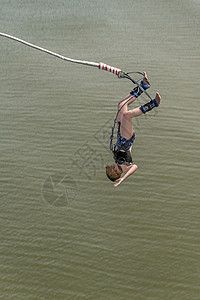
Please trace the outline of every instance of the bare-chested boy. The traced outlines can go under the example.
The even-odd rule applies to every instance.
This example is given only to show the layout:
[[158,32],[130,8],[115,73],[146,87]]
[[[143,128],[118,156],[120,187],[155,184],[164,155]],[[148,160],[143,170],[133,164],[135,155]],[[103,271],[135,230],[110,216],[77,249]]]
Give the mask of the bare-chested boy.
[[[161,101],[160,93],[156,93],[155,99],[152,100],[144,105],[128,111],[128,106],[140,96],[142,92],[150,87],[147,77],[146,73],[144,71],[144,77],[141,83],[142,90],[138,87],[134,88],[127,97],[118,103],[118,107],[119,113],[117,118],[118,126],[118,134],[117,138],[116,149],[114,152],[114,157],[116,164],[106,167],[106,171],[107,177],[111,180],[116,182],[114,185],[115,187],[122,183],[123,181],[135,172],[138,168],[136,164],[133,164],[131,154],[132,145],[135,139],[135,133],[133,129],[132,122],[132,118],[142,115],[151,110],[155,107],[158,107]],[[123,177],[120,176],[124,173]]]

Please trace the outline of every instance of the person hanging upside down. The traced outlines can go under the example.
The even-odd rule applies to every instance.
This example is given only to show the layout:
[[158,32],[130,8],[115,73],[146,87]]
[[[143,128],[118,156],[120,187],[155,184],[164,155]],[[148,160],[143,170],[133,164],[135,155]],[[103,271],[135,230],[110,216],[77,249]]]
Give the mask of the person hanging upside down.
[[[142,88],[141,90],[138,86],[133,89],[127,97],[118,103],[118,110],[117,121],[118,125],[117,142],[113,151],[114,159],[116,164],[106,167],[106,175],[111,181],[115,181],[114,188],[120,184],[137,170],[137,165],[133,163],[131,153],[132,146],[135,139],[135,133],[133,129],[132,122],[132,118],[137,117],[148,112],[154,108],[160,106],[161,98],[157,91],[155,98],[146,104],[131,110],[128,110],[128,106],[132,103],[142,94],[143,90],[147,90],[150,86],[147,76],[146,72],[144,72],[144,77],[140,84]],[[123,177],[120,176],[124,173]]]

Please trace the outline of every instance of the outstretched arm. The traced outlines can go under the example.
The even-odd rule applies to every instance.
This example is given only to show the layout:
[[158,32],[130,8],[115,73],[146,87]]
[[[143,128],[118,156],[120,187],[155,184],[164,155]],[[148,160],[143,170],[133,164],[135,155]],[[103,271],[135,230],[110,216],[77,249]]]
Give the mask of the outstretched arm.
[[137,169],[138,168],[137,165],[133,164],[135,165],[131,165],[127,170],[127,171],[123,177],[116,180],[117,183],[114,184],[114,187],[118,186],[120,184],[128,177],[134,173]]

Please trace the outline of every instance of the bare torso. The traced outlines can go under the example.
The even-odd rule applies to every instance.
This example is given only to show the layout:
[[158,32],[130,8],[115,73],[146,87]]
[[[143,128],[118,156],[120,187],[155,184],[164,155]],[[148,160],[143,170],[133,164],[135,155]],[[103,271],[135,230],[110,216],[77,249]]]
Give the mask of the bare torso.
[[125,105],[121,110],[117,118],[117,122],[120,122],[120,132],[121,136],[127,139],[130,139],[134,133],[132,122],[132,118],[131,118],[126,114],[127,110],[127,105]]

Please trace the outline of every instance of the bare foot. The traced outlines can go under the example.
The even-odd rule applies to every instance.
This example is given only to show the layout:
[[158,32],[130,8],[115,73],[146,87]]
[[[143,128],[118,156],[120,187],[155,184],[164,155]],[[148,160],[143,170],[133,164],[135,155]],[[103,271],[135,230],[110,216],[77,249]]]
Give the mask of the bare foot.
[[161,97],[157,91],[156,95],[155,100],[158,105],[159,105],[161,101]]
[[150,86],[150,82],[149,84],[148,78],[146,72],[143,72],[144,76],[143,80],[144,84],[146,84],[149,88]]

